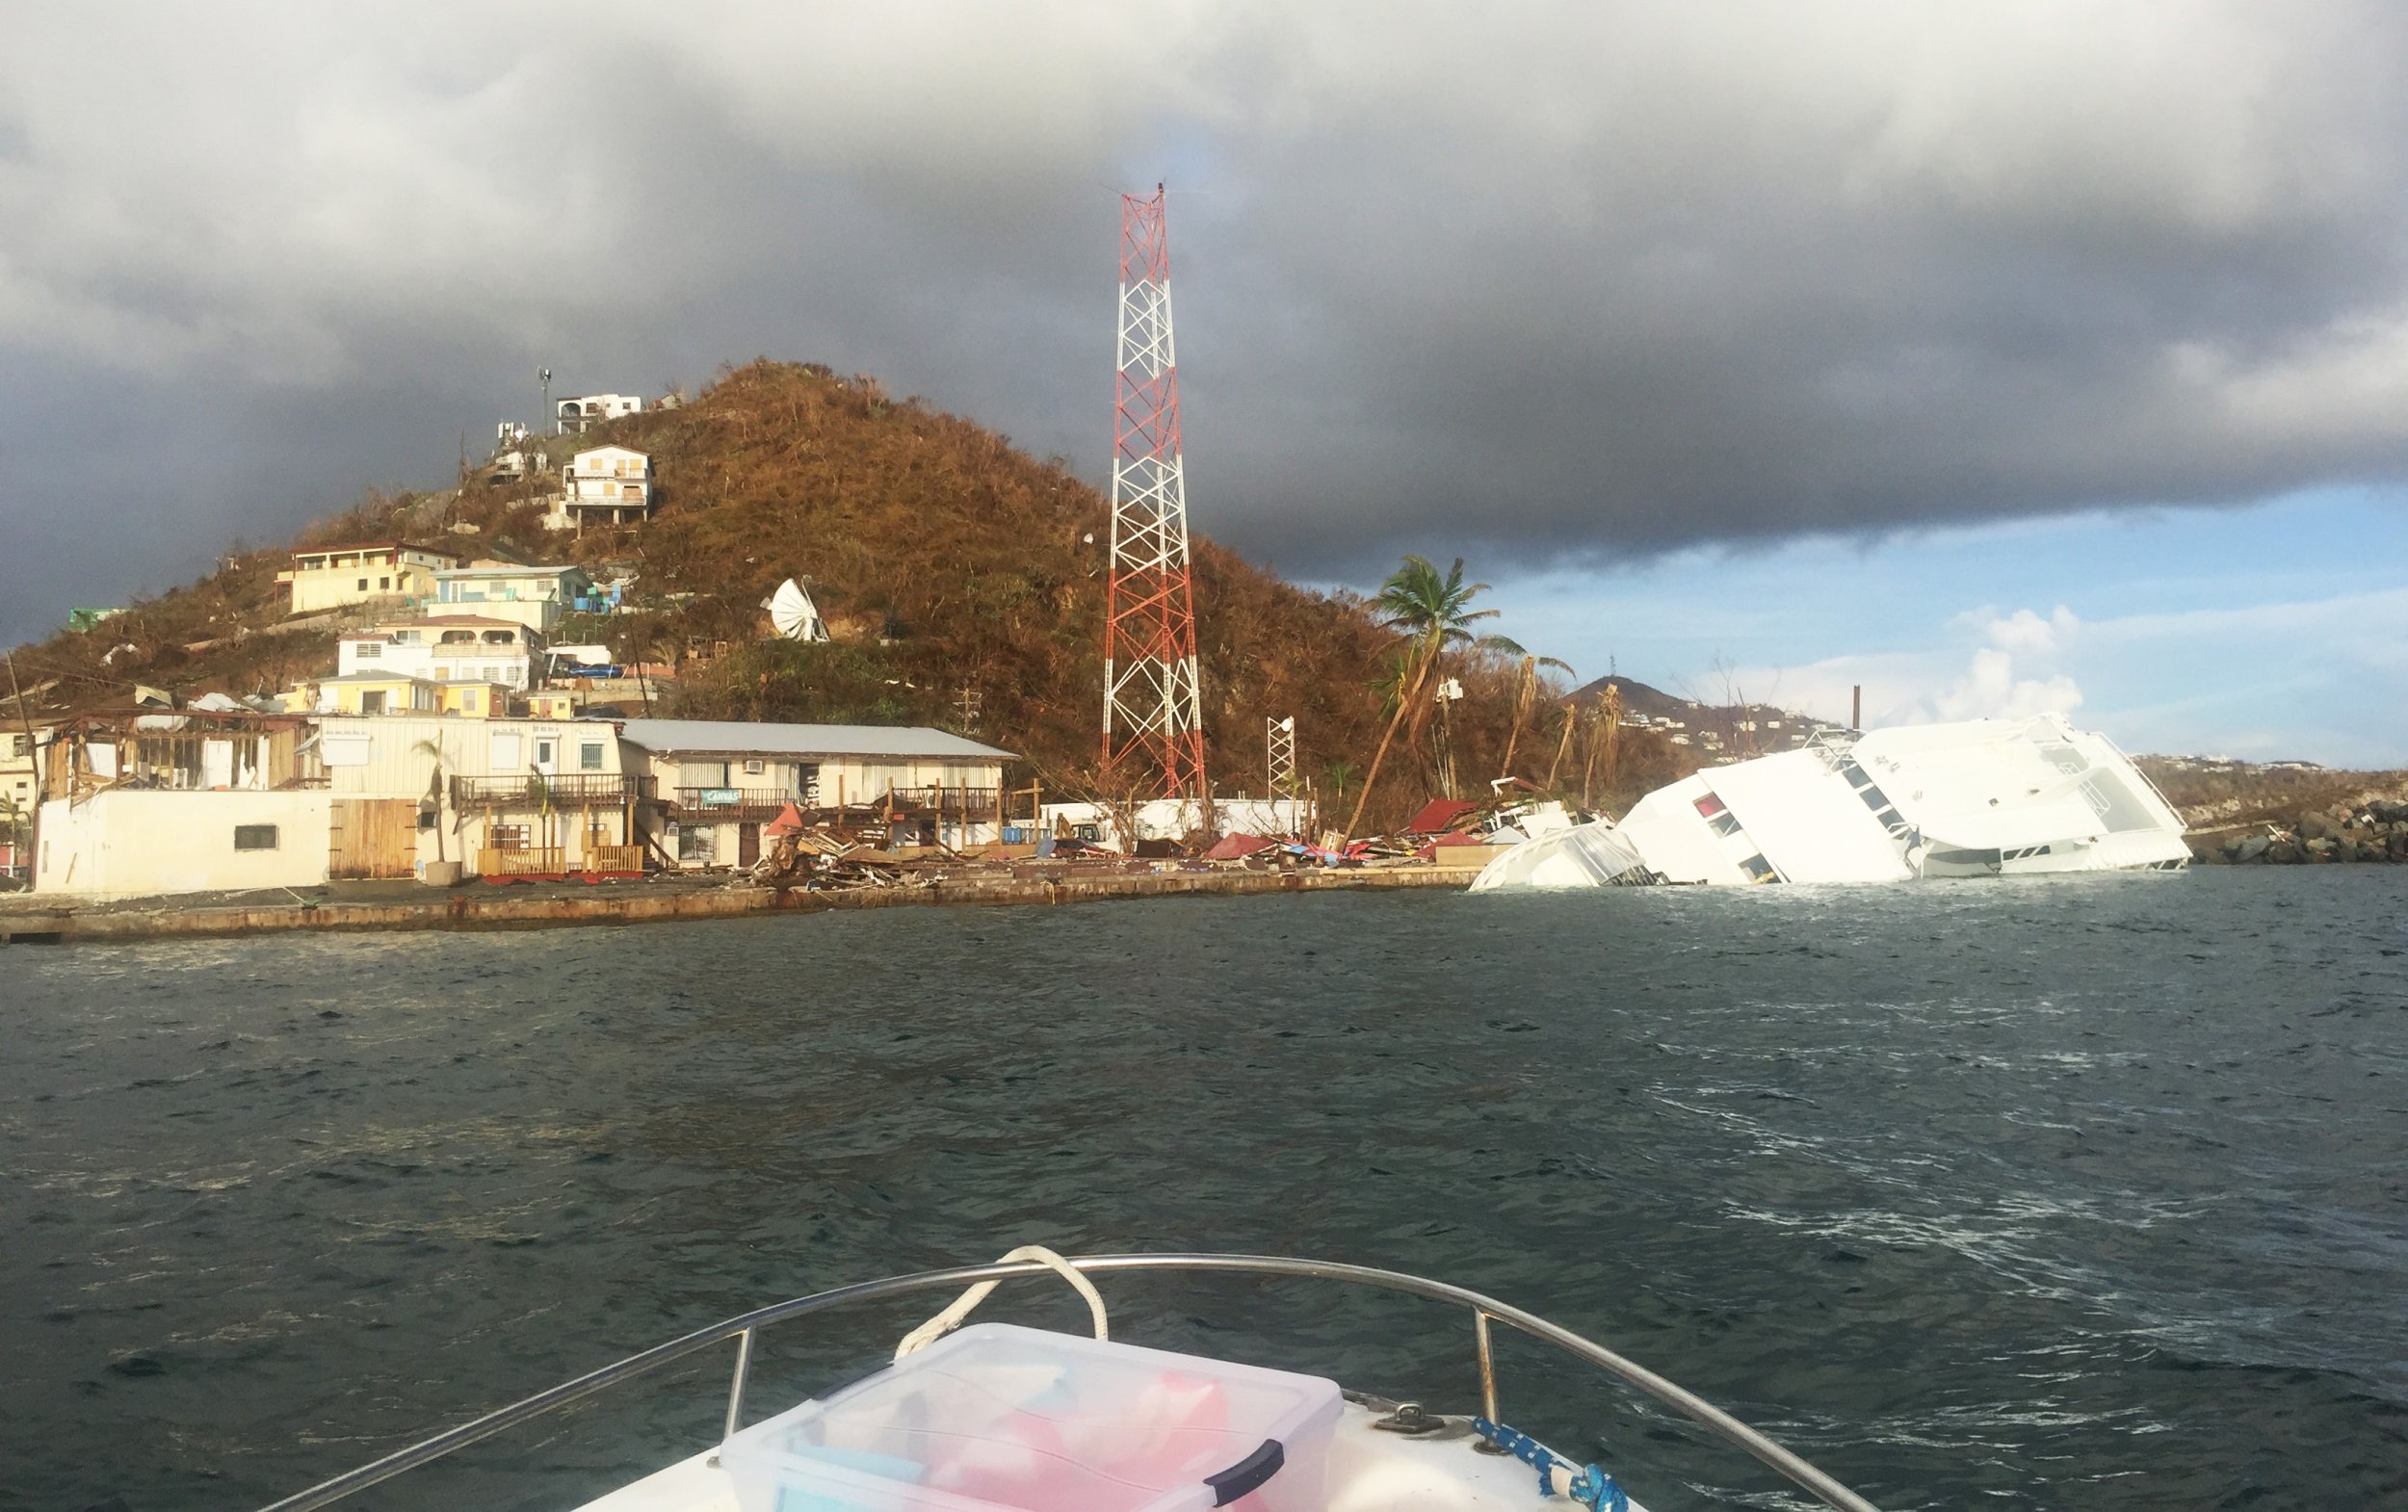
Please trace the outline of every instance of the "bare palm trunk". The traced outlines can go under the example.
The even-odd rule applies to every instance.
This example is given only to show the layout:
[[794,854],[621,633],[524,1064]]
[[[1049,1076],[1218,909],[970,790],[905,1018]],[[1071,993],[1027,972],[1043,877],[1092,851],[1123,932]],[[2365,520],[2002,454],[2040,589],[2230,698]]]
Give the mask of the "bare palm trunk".
[[1554,788],[1557,774],[1568,751],[1577,723],[1577,709],[1567,704],[1564,711],[1564,727],[1555,756],[1549,768],[1545,785],[1551,792]]
[[1508,743],[1503,762],[1501,775],[1508,778],[1513,775],[1513,764],[1521,729],[1529,712],[1535,681],[1534,664],[1525,666],[1523,678],[1517,687],[1513,719],[1509,730]]
[[1397,708],[1375,750],[1373,761],[1358,791],[1357,803],[1340,841],[1341,847],[1350,841],[1360,821],[1386,755],[1399,728],[1412,707],[1426,674],[1427,666],[1426,660],[1417,668],[1409,686],[1400,693]]

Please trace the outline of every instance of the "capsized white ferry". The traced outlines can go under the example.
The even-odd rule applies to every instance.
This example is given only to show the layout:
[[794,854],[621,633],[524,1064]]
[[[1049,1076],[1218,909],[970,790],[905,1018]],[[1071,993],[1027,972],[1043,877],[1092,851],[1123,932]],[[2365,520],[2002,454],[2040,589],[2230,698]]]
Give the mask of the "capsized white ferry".
[[2075,729],[2060,713],[2026,718],[1977,720],[1855,732],[1822,731],[1796,750],[1710,769],[1648,795],[1618,823],[1598,821],[1515,846],[1483,869],[1470,890],[1615,885],[1855,882],[2120,870],[2180,871],[2189,862],[2182,820],[2128,757],[2103,735]]
[[[788,1301],[698,1330],[477,1419],[275,1503],[266,1512],[310,1512],[663,1366],[733,1343],[736,1358],[721,1441],[584,1504],[580,1512],[1535,1512],[1539,1509],[1644,1512],[1610,1466],[1564,1457],[1504,1421],[1490,1332],[1499,1323],[1555,1346],[1681,1413],[1834,1509],[1875,1512],[1871,1502],[1811,1464],[1670,1381],[1557,1324],[1473,1290],[1399,1272],[1321,1261],[1249,1255],[1138,1254],[1072,1258],[1030,1245],[988,1264],[886,1278]],[[1477,1416],[1344,1391],[1334,1379],[1115,1341],[1094,1276],[1210,1271],[1284,1282],[1352,1285],[1406,1293],[1468,1314],[1481,1398]],[[968,1290],[901,1341],[891,1363],[841,1389],[746,1424],[746,1390],[759,1331],[807,1314],[968,1283]],[[1001,1281],[1053,1270],[1087,1301],[1094,1338],[994,1323],[955,1329]]]

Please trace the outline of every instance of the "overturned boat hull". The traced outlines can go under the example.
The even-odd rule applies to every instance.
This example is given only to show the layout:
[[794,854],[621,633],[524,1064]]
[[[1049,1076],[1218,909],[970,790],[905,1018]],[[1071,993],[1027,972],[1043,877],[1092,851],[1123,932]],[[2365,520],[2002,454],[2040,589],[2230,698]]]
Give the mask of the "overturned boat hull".
[[2189,860],[2182,821],[2131,761],[2103,735],[2074,729],[2060,714],[2024,719],[1994,719],[1854,733],[1826,732],[1797,750],[1708,769],[1648,795],[1617,824],[1602,821],[1521,845],[1490,863],[1471,890],[1671,883],[1716,885],[1880,881],[2118,870],[2181,870]]

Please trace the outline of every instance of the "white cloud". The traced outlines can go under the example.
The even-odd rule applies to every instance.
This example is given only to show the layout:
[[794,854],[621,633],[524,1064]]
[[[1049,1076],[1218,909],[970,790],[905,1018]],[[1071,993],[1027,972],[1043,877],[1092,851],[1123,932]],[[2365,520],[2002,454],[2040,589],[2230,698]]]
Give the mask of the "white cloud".
[[2046,619],[2030,609],[2020,609],[2006,616],[1989,618],[1981,630],[1992,645],[2007,653],[2046,655],[2056,651],[2069,644],[2081,624],[2071,610],[2059,604]]
[[1937,719],[1948,720],[2028,716],[2047,712],[2070,713],[2083,701],[2082,691],[2074,680],[2066,675],[2020,676],[2013,652],[1993,647],[1975,650],[1969,666],[1945,692],[1930,700],[1929,707]]

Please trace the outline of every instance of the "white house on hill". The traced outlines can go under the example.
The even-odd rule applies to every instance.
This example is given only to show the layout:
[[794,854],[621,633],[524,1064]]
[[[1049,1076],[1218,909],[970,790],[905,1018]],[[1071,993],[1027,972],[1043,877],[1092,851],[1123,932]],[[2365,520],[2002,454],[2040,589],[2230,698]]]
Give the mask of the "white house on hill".
[[625,447],[608,446],[576,453],[564,472],[563,491],[553,509],[543,520],[548,529],[583,529],[587,524],[611,525],[641,522],[648,516],[652,503],[652,477],[648,455]]
[[557,405],[558,430],[563,434],[581,433],[592,425],[641,411],[644,403],[640,395],[599,394],[561,399]]

